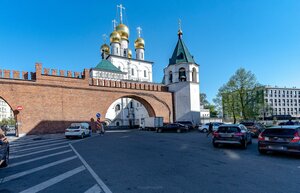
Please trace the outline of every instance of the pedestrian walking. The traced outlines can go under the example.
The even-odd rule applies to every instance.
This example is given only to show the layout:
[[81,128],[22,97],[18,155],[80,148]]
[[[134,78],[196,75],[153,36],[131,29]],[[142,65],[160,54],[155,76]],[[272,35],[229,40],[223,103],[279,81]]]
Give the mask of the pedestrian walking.
[[210,121],[208,129],[207,137],[211,134],[213,133],[213,125]]

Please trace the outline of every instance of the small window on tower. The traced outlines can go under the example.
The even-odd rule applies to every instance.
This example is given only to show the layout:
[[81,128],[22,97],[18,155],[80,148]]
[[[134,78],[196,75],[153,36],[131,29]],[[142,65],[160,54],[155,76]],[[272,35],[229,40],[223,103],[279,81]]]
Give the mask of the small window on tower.
[[169,74],[169,83],[172,83],[173,78],[172,77],[172,71],[170,71]]
[[179,81],[186,81],[186,73],[185,68],[180,68],[179,71]]
[[124,50],[124,57],[126,57],[126,50]]
[[147,77],[147,72],[148,71],[144,70],[144,77]]
[[131,72],[132,76],[134,76],[134,69],[132,67]]

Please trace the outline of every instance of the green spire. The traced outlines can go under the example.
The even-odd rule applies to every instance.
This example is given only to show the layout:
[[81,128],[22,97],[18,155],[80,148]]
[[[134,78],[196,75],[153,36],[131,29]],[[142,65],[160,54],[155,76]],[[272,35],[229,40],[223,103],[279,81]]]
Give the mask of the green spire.
[[184,43],[182,39],[182,32],[180,31],[181,33],[178,33],[179,38],[176,46],[172,56],[169,60],[169,65],[180,63],[195,63],[195,62],[192,55],[190,53]]
[[113,65],[110,61],[103,59],[95,68],[95,69],[103,71],[106,71],[118,73],[123,73],[120,69]]

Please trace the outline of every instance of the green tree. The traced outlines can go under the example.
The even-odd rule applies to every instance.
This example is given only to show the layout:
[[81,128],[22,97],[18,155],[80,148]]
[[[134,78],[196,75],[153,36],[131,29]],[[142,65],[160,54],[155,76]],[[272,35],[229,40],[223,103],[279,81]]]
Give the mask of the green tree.
[[200,104],[204,106],[203,107],[206,109],[209,109],[210,111],[210,117],[217,117],[218,113],[216,109],[216,106],[212,104],[210,104],[205,93],[200,93]]
[[233,118],[235,123],[238,119],[245,119],[243,120],[252,119],[257,119],[261,115],[261,111],[264,107],[263,93],[264,89],[257,81],[255,75],[250,72],[252,71],[247,71],[243,68],[239,68],[235,73],[229,80],[226,84],[222,86],[219,90],[216,101],[222,101],[221,107],[222,105],[223,116],[226,117]]

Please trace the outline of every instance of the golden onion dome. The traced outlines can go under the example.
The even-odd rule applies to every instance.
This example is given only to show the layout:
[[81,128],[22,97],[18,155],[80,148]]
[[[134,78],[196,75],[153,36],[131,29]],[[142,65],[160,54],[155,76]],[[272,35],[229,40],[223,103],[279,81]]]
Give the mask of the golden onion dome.
[[145,42],[143,38],[140,37],[136,39],[134,45],[136,50],[137,49],[144,49],[145,45]]
[[120,34],[116,31],[113,31],[110,35],[110,42],[113,43],[120,43],[121,38]]
[[125,25],[121,23],[122,24],[120,24],[116,27],[116,31],[120,34],[121,38],[121,39],[128,40],[129,36],[129,28]]
[[132,53],[131,49],[128,49],[128,58],[132,58]]
[[109,54],[110,52],[110,48],[107,44],[103,44],[101,47],[101,53]]

